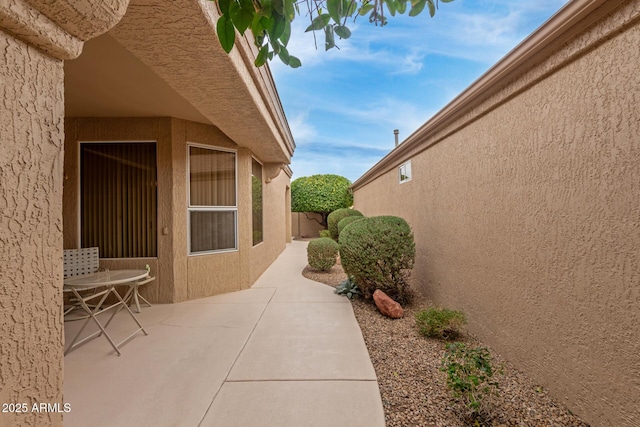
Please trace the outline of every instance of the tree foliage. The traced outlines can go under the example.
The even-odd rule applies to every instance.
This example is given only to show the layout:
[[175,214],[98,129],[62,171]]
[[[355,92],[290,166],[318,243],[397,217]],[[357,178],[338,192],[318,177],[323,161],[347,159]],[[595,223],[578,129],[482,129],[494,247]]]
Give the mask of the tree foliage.
[[236,39],[236,30],[242,36],[248,29],[252,32],[259,51],[255,61],[257,67],[264,65],[267,61],[277,57],[285,64],[293,68],[299,67],[302,61],[288,52],[287,48],[291,35],[291,24],[296,16],[303,15],[310,21],[306,31],[323,32],[325,51],[337,47],[335,38],[348,39],[352,34],[348,26],[359,17],[367,16],[370,23],[382,26],[387,24],[388,17],[408,12],[409,16],[417,16],[427,7],[430,16],[434,16],[440,2],[448,3],[454,0],[210,0],[217,2],[221,13],[216,25],[219,40],[224,50],[228,53],[232,50]]
[[293,212],[313,212],[322,215],[322,224],[326,226],[326,219],[329,214],[337,209],[349,207],[353,204],[353,196],[350,189],[351,183],[347,178],[338,175],[327,174],[323,175],[315,175],[308,177],[301,177],[294,180],[291,184],[291,207]]

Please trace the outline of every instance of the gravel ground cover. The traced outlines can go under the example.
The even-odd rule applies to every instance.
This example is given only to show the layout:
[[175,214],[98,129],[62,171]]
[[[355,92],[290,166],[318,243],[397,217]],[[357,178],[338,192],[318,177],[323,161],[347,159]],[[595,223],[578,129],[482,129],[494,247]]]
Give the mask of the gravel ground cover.
[[[405,308],[405,316],[401,319],[393,320],[381,315],[374,305],[360,300],[352,301],[353,309],[363,334],[377,376],[388,427],[449,426],[462,426],[475,425],[460,405],[452,401],[446,383],[446,374],[440,371],[440,363],[446,344],[437,340],[425,338],[419,334],[415,322],[415,313],[430,306],[430,302],[418,294],[413,304]],[[497,427],[588,426],[555,400],[544,390],[490,349],[494,366],[501,367],[502,373],[493,377],[500,383],[499,396],[491,399],[488,405],[489,413],[483,425]],[[325,273],[307,266],[302,273],[305,277],[334,287],[347,278],[339,264]],[[484,346],[474,337],[467,333],[459,340],[471,346]]]

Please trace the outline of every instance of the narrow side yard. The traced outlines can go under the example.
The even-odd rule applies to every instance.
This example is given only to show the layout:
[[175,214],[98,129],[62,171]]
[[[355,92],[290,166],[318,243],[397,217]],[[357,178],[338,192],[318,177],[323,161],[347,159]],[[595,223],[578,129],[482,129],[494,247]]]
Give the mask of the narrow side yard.
[[[392,320],[380,314],[375,305],[359,300],[352,300],[353,308],[363,334],[377,376],[384,409],[387,427],[448,426],[454,427],[472,425],[458,405],[452,404],[446,381],[446,374],[439,369],[446,343],[421,336],[415,324],[415,313],[431,305],[430,301],[418,294],[412,305],[404,308],[405,312],[403,319]],[[490,413],[486,425],[498,427],[509,426],[525,427],[560,426],[582,427],[589,426],[555,400],[544,390],[490,349],[494,366],[503,369],[493,378],[499,382],[499,396],[492,399],[489,405]],[[324,273],[307,266],[302,273],[305,277],[334,287],[347,278],[341,266],[337,265]],[[467,332],[459,340],[473,346],[484,346],[474,337]]]

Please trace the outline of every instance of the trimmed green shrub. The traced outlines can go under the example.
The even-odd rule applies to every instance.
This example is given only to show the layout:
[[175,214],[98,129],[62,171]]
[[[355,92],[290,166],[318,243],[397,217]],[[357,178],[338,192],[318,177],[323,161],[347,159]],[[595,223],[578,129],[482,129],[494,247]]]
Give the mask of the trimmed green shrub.
[[341,263],[346,273],[355,279],[365,299],[371,299],[375,290],[379,289],[396,301],[401,304],[409,303],[413,296],[407,280],[415,260],[415,245],[412,231],[407,222],[402,218],[391,216],[378,216],[359,220],[344,228],[339,240],[340,246]]
[[470,412],[474,425],[483,425],[480,421],[486,409],[484,399],[497,394],[498,382],[492,380],[494,369],[491,362],[491,356],[487,348],[469,348],[464,343],[456,342],[447,345],[445,353],[441,362],[441,371],[447,372],[447,385],[455,399],[460,399]]
[[331,234],[331,238],[338,242],[339,235],[338,228],[338,223],[343,219],[350,216],[363,216],[362,213],[354,209],[346,208],[338,209],[330,213],[327,218],[328,228]]
[[458,336],[463,325],[466,324],[466,318],[463,312],[439,308],[429,308],[429,309],[421,311],[415,315],[416,323],[421,334],[428,337],[443,339],[454,339]]
[[311,267],[324,271],[331,269],[336,263],[336,261],[339,250],[338,244],[333,239],[327,238],[320,238],[315,240],[310,241],[307,248],[308,262]]
[[323,238],[331,238],[331,236],[329,230],[325,230],[327,229],[323,230],[320,230],[319,232],[319,236]]
[[363,216],[359,216],[355,215],[357,216],[349,216],[340,220],[337,225],[338,229],[338,239],[342,231],[345,227],[353,222],[357,221],[364,218]]

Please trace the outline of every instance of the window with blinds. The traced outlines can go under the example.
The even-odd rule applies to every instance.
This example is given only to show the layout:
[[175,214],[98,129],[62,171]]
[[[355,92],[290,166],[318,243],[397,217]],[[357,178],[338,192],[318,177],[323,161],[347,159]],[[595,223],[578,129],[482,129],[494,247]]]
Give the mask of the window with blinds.
[[256,160],[252,158],[252,219],[253,241],[254,246],[262,242],[263,240],[263,206],[262,165]]
[[157,257],[157,175],[156,146],[155,142],[134,143],[80,143],[81,247],[99,247],[101,258],[122,258]]
[[194,254],[233,250],[237,250],[237,233],[236,156],[235,152],[189,145],[188,165],[189,173],[189,253]]

